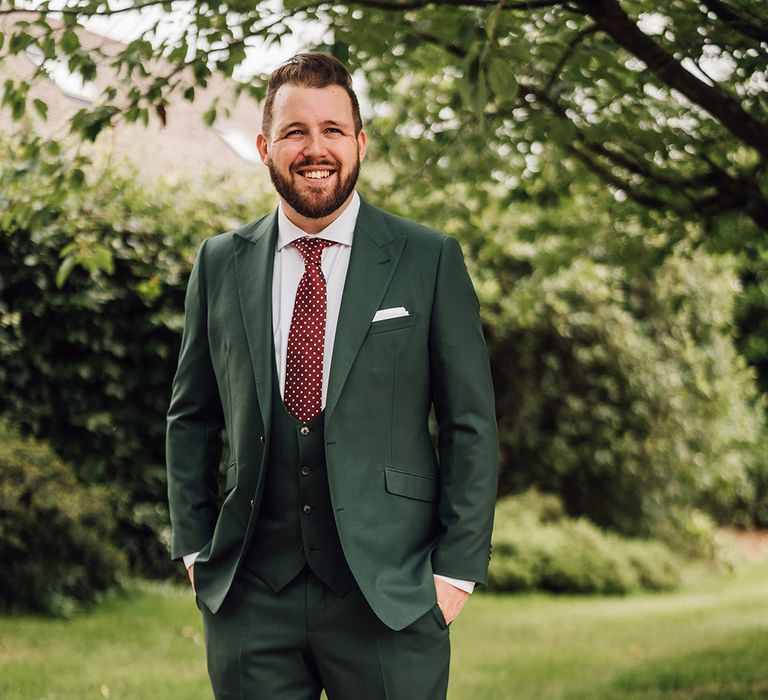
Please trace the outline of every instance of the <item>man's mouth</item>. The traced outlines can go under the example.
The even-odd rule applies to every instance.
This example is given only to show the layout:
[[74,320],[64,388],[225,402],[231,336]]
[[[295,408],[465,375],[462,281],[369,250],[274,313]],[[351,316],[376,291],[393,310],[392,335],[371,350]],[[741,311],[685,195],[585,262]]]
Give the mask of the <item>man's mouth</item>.
[[308,179],[319,181],[326,179],[333,175],[336,171],[336,169],[332,167],[315,165],[296,171],[298,175]]
[[335,171],[327,170],[314,170],[300,173],[303,176],[310,179],[323,179],[328,177]]

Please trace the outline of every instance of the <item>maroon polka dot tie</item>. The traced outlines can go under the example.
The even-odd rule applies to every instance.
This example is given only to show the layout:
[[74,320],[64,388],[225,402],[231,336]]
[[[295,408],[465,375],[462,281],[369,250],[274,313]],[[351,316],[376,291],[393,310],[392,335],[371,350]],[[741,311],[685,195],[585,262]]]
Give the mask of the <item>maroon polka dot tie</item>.
[[304,259],[305,269],[297,290],[288,338],[284,398],[284,403],[289,412],[302,421],[309,421],[321,412],[323,361],[327,305],[326,284],[321,268],[322,250],[335,242],[313,237],[303,237],[293,243]]

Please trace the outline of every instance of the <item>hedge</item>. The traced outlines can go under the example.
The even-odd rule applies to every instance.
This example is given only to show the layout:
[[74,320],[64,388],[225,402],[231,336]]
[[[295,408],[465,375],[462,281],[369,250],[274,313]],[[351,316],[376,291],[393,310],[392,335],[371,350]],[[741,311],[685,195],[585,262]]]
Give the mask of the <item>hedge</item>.
[[0,604],[6,611],[31,610],[67,615],[117,585],[126,564],[124,553],[113,541],[116,524],[107,488],[100,486],[86,486],[78,481],[71,466],[60,460],[49,447],[33,439],[20,437],[16,431],[0,423],[0,560],[3,566],[0,581]]

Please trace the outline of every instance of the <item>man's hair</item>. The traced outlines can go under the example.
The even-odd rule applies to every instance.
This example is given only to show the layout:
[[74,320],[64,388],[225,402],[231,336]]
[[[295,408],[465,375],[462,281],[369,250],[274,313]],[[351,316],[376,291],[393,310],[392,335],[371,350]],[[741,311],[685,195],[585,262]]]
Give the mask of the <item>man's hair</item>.
[[268,138],[272,124],[274,97],[281,86],[288,84],[312,88],[322,88],[334,85],[342,87],[351,99],[355,133],[357,136],[362,129],[362,124],[358,99],[353,89],[351,76],[347,68],[339,61],[331,56],[317,52],[307,52],[297,54],[278,67],[270,76],[263,108],[261,131]]

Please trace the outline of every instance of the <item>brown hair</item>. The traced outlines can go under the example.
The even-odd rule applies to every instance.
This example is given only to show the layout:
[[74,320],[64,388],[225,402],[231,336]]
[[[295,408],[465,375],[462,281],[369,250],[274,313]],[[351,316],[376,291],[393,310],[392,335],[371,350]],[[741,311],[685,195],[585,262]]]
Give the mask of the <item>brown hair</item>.
[[347,68],[339,61],[331,56],[317,52],[307,52],[297,54],[278,67],[270,76],[263,108],[261,130],[264,135],[268,137],[270,133],[274,99],[279,88],[286,84],[290,84],[313,88],[322,88],[334,85],[344,88],[351,100],[355,132],[357,136],[362,129],[362,124],[358,99],[353,89],[351,76]]

